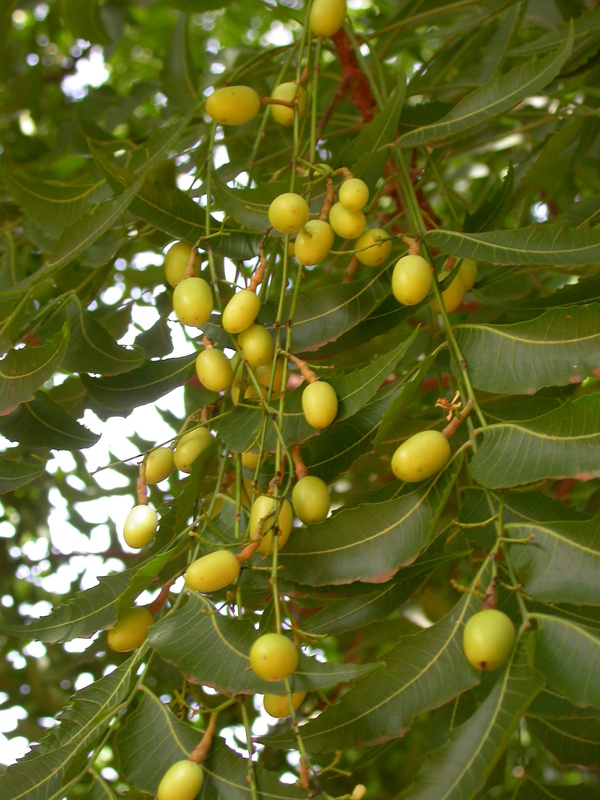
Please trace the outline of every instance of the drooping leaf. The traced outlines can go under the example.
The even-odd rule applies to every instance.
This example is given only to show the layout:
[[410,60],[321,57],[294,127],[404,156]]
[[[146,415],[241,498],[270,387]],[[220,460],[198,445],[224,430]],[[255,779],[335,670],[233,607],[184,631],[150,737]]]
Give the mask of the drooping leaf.
[[34,460],[29,460],[25,461],[17,459],[8,459],[0,457],[0,494],[11,492],[33,481],[45,472],[46,461]]
[[486,195],[477,209],[471,214],[466,215],[463,227],[464,232],[475,232],[492,229],[495,223],[502,219],[508,208],[514,188],[514,170],[511,163],[504,179],[498,186],[494,186]]

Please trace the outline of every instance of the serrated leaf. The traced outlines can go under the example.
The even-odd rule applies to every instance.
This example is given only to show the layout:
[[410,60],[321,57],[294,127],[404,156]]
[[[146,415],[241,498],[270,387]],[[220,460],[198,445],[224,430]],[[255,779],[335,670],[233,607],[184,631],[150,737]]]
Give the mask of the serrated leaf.
[[579,708],[572,705],[562,697],[546,691],[540,694],[530,708],[526,718],[528,730],[563,764],[587,765],[596,767],[600,760],[600,710],[593,708]]
[[188,22],[189,18],[187,14],[180,14],[171,38],[167,47],[164,59],[164,67],[162,79],[162,88],[173,107],[185,111],[197,104],[198,76],[190,51],[188,29]]
[[500,392],[508,394],[530,394],[546,386],[560,386],[582,381],[600,367],[600,304],[549,309],[535,319],[506,325],[460,323],[453,328],[461,353],[468,365],[470,379],[475,387],[490,392]]
[[279,183],[263,183],[260,187],[252,188],[233,188],[219,180],[217,176],[212,175],[211,186],[214,196],[220,207],[238,223],[248,229],[263,232],[270,226],[267,214],[270,203],[283,192],[289,191]]
[[573,44],[573,30],[558,49],[539,61],[535,58],[521,65],[516,66],[504,75],[496,76],[458,102],[449,114],[436,122],[422,127],[401,136],[400,145],[404,147],[412,147],[425,144],[439,144],[448,139],[465,133],[511,109],[523,100],[542,89],[557,76],[570,55]]
[[[255,676],[249,668],[249,654],[252,643],[257,637],[254,619],[235,619],[222,615],[208,599],[191,591],[185,605],[170,613],[150,628],[148,643],[166,660],[173,663],[186,675],[195,681],[213,687],[226,694],[275,692],[286,693],[283,681],[267,682]],[[293,691],[310,690],[352,680],[374,669],[376,665],[372,664],[363,665],[322,663],[301,653],[297,669],[289,679]]]
[[401,566],[411,564],[430,541],[434,524],[442,511],[462,463],[462,456],[456,456],[442,473],[418,488],[384,502],[365,504],[337,512],[321,523],[294,532],[279,556],[279,564],[283,566],[285,580],[316,586],[331,584],[350,583],[357,580],[379,582],[390,579]]
[[61,364],[65,353],[69,337],[69,326],[66,322],[46,341],[36,346],[31,343],[20,349],[12,349],[0,363],[0,412],[4,412],[15,407],[20,403],[31,398],[34,393],[47,380],[52,377]]
[[502,755],[520,719],[543,686],[543,677],[531,668],[526,651],[530,634],[524,634],[510,662],[500,675],[492,691],[468,721],[456,728],[447,744],[430,755],[417,775],[413,784],[398,796],[403,800],[461,800],[473,797],[484,785],[487,778]]
[[45,472],[46,461],[32,460],[25,461],[14,459],[7,459],[0,457],[0,494],[2,494],[13,491],[33,481]]
[[600,474],[600,395],[587,395],[572,401],[566,401],[559,409],[530,420],[491,425],[483,430],[483,440],[468,466],[472,477],[481,484],[490,488],[503,488],[548,478],[557,479],[567,477],[590,478]]

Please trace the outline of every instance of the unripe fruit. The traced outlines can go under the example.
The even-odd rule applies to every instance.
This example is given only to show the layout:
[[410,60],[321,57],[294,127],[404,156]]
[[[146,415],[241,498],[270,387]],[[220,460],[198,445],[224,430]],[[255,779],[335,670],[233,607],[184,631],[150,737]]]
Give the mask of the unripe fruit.
[[293,515],[291,504],[285,499],[279,501],[269,495],[258,495],[252,504],[248,530],[250,538],[254,538],[262,519],[261,529],[262,533],[260,544],[257,549],[259,553],[266,555],[273,551],[273,530],[276,525],[279,530],[278,539],[278,551],[283,548],[289,537],[292,529]]
[[233,379],[233,371],[230,360],[226,356],[223,351],[216,348],[211,348],[201,351],[198,355],[196,361],[196,370],[198,377],[201,382],[208,390],[218,392],[226,390],[231,386]]
[[149,627],[153,624],[154,620],[153,616],[147,607],[134,607],[120,618],[112,629],[108,631],[107,638],[107,643],[110,648],[117,652],[128,652],[140,646],[147,638]]
[[[460,277],[460,273],[456,273],[450,284],[442,293],[442,298],[445,309],[447,313],[451,313],[459,307],[463,299],[465,292],[465,287]],[[432,310],[436,313],[440,312],[440,307],[436,297],[430,303]]]
[[333,205],[329,212],[329,223],[337,235],[345,239],[356,239],[365,231],[366,225],[366,217],[362,211],[350,212],[339,202]]
[[[306,93],[303,87],[299,86],[294,82],[285,82],[276,87],[271,95],[272,99],[282,100],[292,102],[298,94],[297,108],[298,118],[302,120],[306,111]],[[286,106],[275,104],[271,106],[271,112],[275,121],[284,126],[291,126],[294,122],[294,109]]]
[[392,248],[392,242],[387,233],[382,228],[374,228],[366,231],[355,241],[356,256],[361,263],[370,266],[378,266],[388,259]]
[[173,295],[173,306],[178,319],[185,325],[200,327],[209,319],[213,309],[213,301],[212,292],[209,285],[204,279],[197,277],[183,279],[176,285]]
[[[171,246],[165,256],[164,267],[166,279],[173,288],[184,278],[190,259],[192,248],[186,243],[180,241]],[[196,256],[195,261],[198,261]]]
[[184,434],[177,443],[174,455],[174,462],[176,467],[181,471],[187,473],[191,472],[192,465],[195,460],[212,442],[213,438],[207,429],[201,427]]
[[338,399],[334,389],[330,384],[318,380],[307,385],[303,391],[302,398],[302,407],[305,418],[309,425],[318,429],[322,429],[327,427],[332,424],[337,414],[338,408]]
[[463,633],[463,647],[466,657],[470,664],[479,669],[488,671],[496,669],[506,661],[513,649],[516,637],[515,625],[507,615],[496,609],[486,609],[475,614],[467,621]]
[[153,485],[160,482],[169,476],[174,467],[174,457],[173,450],[169,447],[160,447],[152,450],[148,455],[145,462],[145,480],[148,485]]
[[274,353],[274,343],[272,338],[268,331],[262,325],[254,324],[239,334],[237,341],[243,356],[250,366],[254,367],[264,365],[271,361]]
[[330,224],[322,220],[309,220],[303,228],[299,231],[295,241],[295,255],[299,262],[306,266],[311,266],[317,264],[327,256],[333,244],[335,236],[334,232]]
[[160,781],[156,796],[157,800],[195,800],[203,782],[203,772],[202,767],[198,764],[189,760],[181,760],[171,765],[165,773]]
[[268,210],[268,216],[270,225],[278,231],[284,233],[294,233],[300,230],[309,220],[309,207],[305,199],[301,196],[295,193],[287,192],[289,193],[283,193],[274,199],[271,203]]
[[268,681],[282,680],[290,676],[296,669],[299,656],[297,648],[291,640],[282,634],[270,633],[261,636],[253,644],[250,651],[250,665],[252,670],[258,677]]
[[351,178],[344,181],[341,185],[338,191],[339,202],[349,211],[354,212],[362,210],[367,203],[369,198],[369,189],[367,185],[363,180],[356,178]]
[[[470,290],[474,285],[477,279],[478,270],[476,262],[472,259],[462,259],[458,272],[466,291]],[[448,272],[452,270],[444,268],[443,269]]]
[[236,334],[245,330],[253,324],[260,310],[260,299],[256,294],[248,289],[243,289],[235,294],[229,301],[222,314],[222,326],[227,333]]
[[128,546],[134,548],[141,548],[148,544],[154,537],[158,524],[158,517],[156,511],[148,505],[142,504],[133,507],[128,514],[124,524],[123,533],[124,539]]
[[219,550],[210,553],[196,560],[189,565],[185,573],[185,582],[191,588],[201,592],[211,592],[219,590],[235,582],[240,572],[240,565],[234,553],[229,550]]
[[399,302],[405,305],[415,305],[424,300],[430,290],[432,282],[432,270],[430,265],[423,257],[416,255],[407,255],[397,260],[392,276],[392,290],[395,297]]
[[326,483],[321,479],[315,476],[305,476],[298,481],[295,485],[292,492],[292,499],[294,508],[296,515],[303,523],[308,524],[320,522],[326,518],[329,512],[330,506],[330,499],[328,489]]
[[437,473],[444,467],[451,455],[451,450],[449,442],[441,432],[434,430],[426,430],[415,434],[398,447],[393,456],[391,465],[393,471],[398,478],[406,482],[417,482],[428,478]]
[[309,20],[309,26],[312,33],[317,36],[324,37],[332,37],[342,26],[346,16],[346,0],[314,0],[311,8]]
[[[284,390],[284,375],[285,357],[277,357],[273,379],[273,391],[280,392]],[[255,368],[255,377],[260,384],[268,388],[270,384],[273,361],[261,366]]]
[[[279,719],[290,716],[290,703],[287,695],[283,695],[265,694],[263,698],[263,706],[265,711],[271,716]],[[294,692],[291,696],[293,709],[296,710],[301,704],[306,696],[306,691]]]
[[207,114],[218,123],[225,125],[242,125],[254,119],[260,109],[260,98],[256,91],[249,86],[235,85],[217,89],[207,98],[205,109]]

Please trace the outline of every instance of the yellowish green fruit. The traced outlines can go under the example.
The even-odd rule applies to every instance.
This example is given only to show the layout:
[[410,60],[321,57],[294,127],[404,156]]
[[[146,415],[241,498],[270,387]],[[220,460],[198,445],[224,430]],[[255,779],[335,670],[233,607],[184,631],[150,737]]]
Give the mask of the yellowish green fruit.
[[160,447],[152,450],[148,455],[145,462],[145,480],[148,485],[153,485],[158,483],[167,478],[174,468],[174,457],[173,450],[169,447]]
[[107,638],[107,643],[110,648],[117,652],[127,652],[137,648],[146,640],[149,628],[153,623],[153,616],[147,607],[134,607],[120,618],[112,629],[108,631]]
[[327,427],[332,424],[336,417],[338,409],[338,399],[335,391],[331,385],[318,379],[317,381],[307,384],[302,395],[302,405],[303,413],[308,424],[317,429],[322,429]]
[[128,546],[132,548],[141,548],[147,545],[154,537],[158,524],[158,517],[156,511],[148,505],[140,504],[133,507],[128,514],[124,524],[123,533],[124,539]]
[[295,255],[299,262],[306,266],[311,266],[316,264],[323,260],[329,252],[333,244],[335,236],[331,225],[326,221],[314,219],[316,220],[309,220],[305,225],[298,233],[295,242]]
[[253,88],[243,85],[235,85],[217,89],[206,99],[206,113],[215,121],[224,125],[242,125],[254,119],[260,110],[260,97]]
[[[290,703],[288,695],[283,695],[265,694],[263,698],[263,706],[265,711],[271,716],[278,719],[290,716]],[[306,691],[294,692],[291,696],[292,706],[294,710],[298,709],[306,696]]]
[[417,482],[430,477],[439,472],[445,465],[451,456],[451,450],[449,442],[441,432],[433,430],[419,432],[411,437],[398,447],[392,458],[392,469],[394,473],[400,480],[408,482]]
[[291,640],[282,634],[274,633],[267,633],[258,638],[253,644],[250,651],[250,665],[252,670],[258,677],[268,681],[282,680],[290,676],[296,669],[299,656],[297,648]]
[[309,220],[309,207],[305,199],[296,193],[289,192],[283,193],[274,199],[271,203],[268,210],[268,216],[270,225],[276,230],[283,233],[294,233],[300,230]]
[[355,239],[359,237],[364,233],[366,226],[366,217],[362,211],[351,212],[340,202],[333,204],[329,212],[329,223],[337,235],[345,239]]
[[171,765],[164,774],[159,784],[156,796],[158,800],[195,800],[203,783],[203,771],[201,766],[189,760],[181,760]]
[[239,334],[237,340],[243,356],[250,366],[255,367],[264,365],[272,360],[274,352],[274,343],[272,338],[268,331],[262,325],[254,324]]
[[249,469],[255,469],[259,462],[259,453],[248,450],[241,453],[241,462],[243,466]]
[[[189,264],[192,251],[191,246],[184,242],[180,241],[171,246],[165,255],[164,268],[167,281],[174,288],[184,277]],[[191,261],[194,266],[197,261],[197,257]]]
[[366,183],[362,180],[358,178],[349,178],[342,183],[338,191],[338,198],[340,203],[349,211],[354,212],[362,210],[367,204],[369,197],[369,189]]
[[473,259],[467,259],[463,259],[459,268],[459,275],[462,281],[466,291],[470,290],[476,283],[478,273],[477,264]]
[[196,371],[199,379],[204,386],[210,391],[220,392],[229,389],[233,380],[233,370],[230,361],[221,349],[214,348],[210,348],[204,350],[199,353],[196,359]]
[[[298,85],[294,82],[284,82],[276,87],[271,95],[272,99],[293,102],[297,94],[298,95],[297,110],[298,118],[302,119],[306,112],[306,93],[303,87]],[[284,126],[291,126],[294,122],[294,109],[289,107],[273,104],[271,107],[271,112],[275,121]]]
[[[451,313],[459,307],[464,297],[465,291],[465,287],[462,281],[459,273],[457,273],[452,280],[450,284],[442,293],[442,298],[444,306],[447,313]],[[440,307],[436,297],[430,303],[432,309],[435,313],[439,313]]]
[[212,292],[209,285],[204,279],[197,277],[192,277],[181,280],[175,288],[173,295],[173,306],[178,319],[185,325],[200,327],[209,319],[213,309],[213,301]]
[[279,530],[278,537],[278,551],[283,548],[289,537],[292,529],[293,514],[291,505],[287,499],[280,500],[265,494],[257,496],[252,504],[248,529],[251,540],[261,528],[262,535],[261,542],[257,551],[265,555],[270,554],[273,549],[273,535],[275,527]]
[[359,261],[364,264],[370,266],[378,266],[385,262],[389,257],[392,247],[392,242],[385,230],[378,228],[373,228],[366,231],[359,237],[355,243],[356,254]]
[[175,449],[174,458],[175,467],[186,474],[191,472],[193,461],[212,443],[213,439],[210,433],[206,428],[200,427],[184,434],[178,441]]
[[475,614],[467,621],[463,633],[463,648],[467,659],[471,665],[479,669],[489,671],[496,669],[507,660],[513,649],[516,637],[515,625],[507,615],[496,609],[486,609]]
[[240,572],[240,565],[234,553],[229,550],[218,550],[203,556],[190,564],[185,573],[185,582],[191,588],[203,593],[217,591],[235,582]]
[[224,310],[222,316],[222,325],[225,331],[232,334],[240,333],[252,325],[255,321],[260,309],[260,299],[256,294],[248,289],[242,289],[235,294],[230,300]]
[[397,261],[392,276],[392,290],[395,297],[402,304],[411,306],[422,302],[429,292],[432,284],[432,270],[430,264],[422,257],[418,255],[405,255]]
[[[273,378],[273,391],[277,392],[281,392],[285,389],[284,382],[285,357],[277,357]],[[271,362],[255,368],[255,376],[258,382],[263,386],[268,388],[270,384],[273,367],[273,362]]]
[[292,492],[292,500],[296,515],[304,524],[311,524],[323,521],[328,515],[330,508],[330,501],[329,492],[326,483],[321,479],[315,476],[305,476],[296,483]]
[[309,26],[311,31],[314,35],[326,38],[332,36],[340,30],[344,22],[346,15],[346,0],[314,0],[311,9],[309,19]]

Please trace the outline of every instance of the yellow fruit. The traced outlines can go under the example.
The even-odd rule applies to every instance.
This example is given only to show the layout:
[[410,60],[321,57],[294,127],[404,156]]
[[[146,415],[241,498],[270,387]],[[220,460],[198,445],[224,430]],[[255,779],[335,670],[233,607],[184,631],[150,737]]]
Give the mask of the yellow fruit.
[[107,638],[107,643],[110,648],[117,652],[128,652],[138,647],[146,640],[149,628],[153,623],[153,616],[147,607],[134,607],[120,618],[112,629],[108,631]]
[[[171,246],[165,256],[164,267],[166,279],[173,288],[183,279],[189,263],[192,249],[187,243],[180,241]],[[197,255],[192,263],[197,262]]]
[[152,485],[157,484],[169,476],[174,467],[174,457],[173,450],[169,447],[159,447],[151,451],[148,455],[145,462],[145,479],[147,484]]
[[226,356],[223,351],[216,348],[211,348],[201,351],[198,355],[196,361],[196,370],[198,377],[201,382],[208,390],[218,392],[224,391],[231,386],[233,379],[233,372],[230,360]]
[[395,297],[399,302],[405,305],[415,305],[424,300],[430,290],[432,282],[432,270],[430,265],[423,257],[416,255],[405,255],[397,261],[392,275],[392,290]]
[[199,792],[203,782],[203,772],[202,767],[198,764],[189,760],[181,760],[171,765],[163,776],[159,784],[156,796],[157,800],[194,800]]
[[315,476],[305,476],[298,481],[295,485],[292,492],[292,498],[294,509],[298,518],[306,524],[316,523],[325,519],[328,515],[330,507],[330,499],[327,486],[323,480]]
[[213,438],[207,429],[201,427],[184,434],[178,441],[175,449],[174,458],[175,466],[181,471],[187,473],[191,472],[192,465],[195,460],[212,442]]
[[259,462],[259,453],[248,450],[241,453],[241,460],[242,466],[251,469],[255,469]]
[[344,22],[346,15],[346,0],[314,0],[311,8],[309,20],[309,26],[312,33],[317,36],[324,37],[330,37],[339,31]]
[[196,560],[189,565],[185,573],[185,582],[191,588],[201,592],[210,592],[217,591],[235,582],[240,572],[240,565],[234,553],[229,550],[219,550],[210,553]]
[[276,230],[283,233],[294,233],[300,230],[309,220],[309,207],[305,199],[301,196],[295,193],[287,192],[289,193],[283,193],[274,199],[271,203],[268,210],[268,216],[270,225]]
[[158,517],[156,511],[148,505],[142,504],[133,507],[130,511],[126,519],[123,530],[124,539],[128,546],[134,548],[141,548],[148,544],[154,537],[158,524]]
[[434,430],[427,430],[415,434],[398,447],[392,458],[392,470],[399,479],[408,482],[417,482],[425,479],[437,473],[445,466],[451,455],[451,450],[449,442],[441,432]]
[[329,212],[329,223],[337,235],[345,239],[356,239],[365,231],[366,225],[366,217],[362,211],[351,212],[340,202],[333,204]]
[[249,536],[253,539],[260,526],[262,533],[261,543],[256,550],[265,555],[270,554],[273,549],[273,534],[275,526],[279,529],[278,538],[278,550],[282,549],[289,537],[292,529],[293,514],[291,505],[287,499],[279,500],[267,495],[258,495],[252,504],[248,529]]
[[333,244],[335,236],[331,225],[327,222],[320,220],[309,220],[305,225],[298,233],[295,242],[295,255],[299,262],[304,265],[309,266],[315,265],[324,259],[329,252]]
[[341,185],[338,192],[339,202],[349,211],[354,212],[362,210],[367,203],[369,198],[369,189],[367,185],[363,180],[356,178],[351,178],[344,181]]
[[459,268],[459,275],[464,285],[466,291],[470,290],[474,285],[477,279],[478,270],[476,262],[472,259],[462,259],[462,262]]
[[176,285],[173,295],[173,306],[178,319],[185,325],[200,327],[209,319],[213,309],[213,301],[212,292],[209,285],[204,279],[197,277],[183,279]]
[[256,91],[249,86],[235,85],[217,89],[206,100],[206,112],[215,121],[224,125],[242,125],[254,119],[260,110],[260,98]]
[[282,680],[290,676],[296,669],[299,656],[297,648],[291,640],[282,634],[272,633],[267,633],[258,638],[253,644],[250,651],[250,665],[252,670],[258,677],[268,681]]
[[262,325],[254,324],[238,335],[237,341],[243,356],[250,366],[254,367],[264,365],[271,361],[274,353],[274,343],[272,338],[268,331]]
[[331,385],[322,381],[318,380],[307,385],[303,391],[302,398],[302,407],[305,418],[309,425],[318,429],[322,429],[327,427],[332,424],[337,414],[338,408],[338,399],[335,391]]
[[512,652],[516,637],[515,626],[509,617],[501,611],[494,609],[485,609],[472,616],[466,623],[463,634],[463,648],[467,659],[471,665],[479,669],[488,671],[496,669],[504,663]]
[[[273,379],[273,391],[280,392],[285,388],[284,383],[284,377],[285,357],[277,357]],[[273,366],[272,360],[271,362],[255,368],[255,376],[257,380],[262,386],[269,388]]]
[[260,310],[260,299],[256,294],[248,289],[242,289],[235,294],[230,300],[224,310],[222,316],[222,326],[228,333],[235,334],[239,333],[245,330],[253,324]]
[[[272,99],[282,100],[292,102],[298,93],[297,111],[299,120],[304,117],[306,110],[306,93],[303,87],[297,86],[295,82],[285,82],[276,87],[271,95]],[[289,107],[275,104],[271,106],[271,113],[276,122],[287,127],[293,125],[294,119],[294,109]]]
[[[290,703],[287,695],[283,695],[265,694],[263,698],[263,706],[265,711],[271,716],[277,718],[284,718],[290,715]],[[294,692],[291,696],[293,709],[296,710],[301,704],[306,696],[306,691]]]
[[[457,273],[452,280],[450,284],[442,293],[442,298],[445,309],[447,313],[451,313],[459,307],[463,299],[465,292],[465,287],[462,281],[459,273]],[[434,298],[430,303],[432,310],[436,313],[440,312],[440,307],[438,301]]]
[[378,266],[388,259],[392,248],[392,242],[387,233],[382,228],[373,228],[366,231],[359,237],[355,243],[356,254],[359,261],[364,264],[370,266]]

